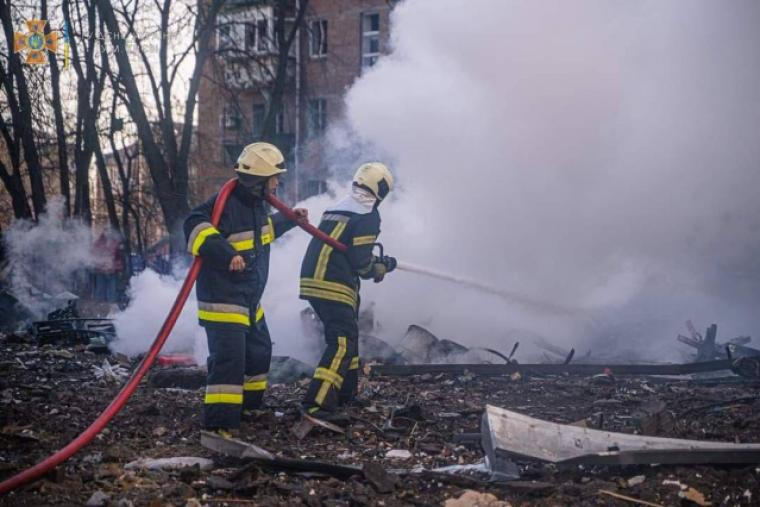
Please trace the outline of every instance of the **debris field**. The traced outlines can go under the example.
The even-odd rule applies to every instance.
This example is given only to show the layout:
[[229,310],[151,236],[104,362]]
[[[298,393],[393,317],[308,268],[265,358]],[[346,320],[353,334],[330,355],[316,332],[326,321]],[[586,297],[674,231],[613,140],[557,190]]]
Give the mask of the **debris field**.
[[[361,404],[350,408],[351,423],[344,435],[316,428],[299,441],[291,431],[299,421],[298,404],[305,391],[306,379],[272,385],[267,397],[268,411],[245,419],[240,438],[282,458],[299,461],[299,469],[217,454],[200,444],[201,388],[156,387],[147,379],[112,423],[88,446],[49,475],[0,498],[0,505],[307,505],[311,506],[368,505],[634,505],[756,505],[760,496],[760,467],[756,465],[640,465],[622,466],[558,465],[518,460],[520,479],[491,481],[482,473],[484,453],[479,436],[485,405],[493,405],[547,421],[616,432],[735,443],[760,443],[760,384],[739,377],[697,378],[615,377],[614,371],[607,375],[585,376],[549,375],[512,375],[481,377],[468,372],[389,377],[366,374],[361,381]],[[114,397],[126,372],[134,370],[136,360],[99,354],[83,346],[40,345],[27,336],[0,336],[0,479],[5,479],[43,459],[78,435]],[[463,465],[457,474],[439,470],[449,465]],[[354,465],[357,473],[346,475],[345,467]]]

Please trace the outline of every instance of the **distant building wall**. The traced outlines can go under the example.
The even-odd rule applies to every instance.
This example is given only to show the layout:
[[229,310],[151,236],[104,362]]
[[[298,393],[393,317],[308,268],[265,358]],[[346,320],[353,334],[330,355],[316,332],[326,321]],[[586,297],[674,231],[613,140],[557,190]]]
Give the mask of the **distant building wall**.
[[[311,0],[292,55],[293,71],[289,71],[279,132],[275,143],[286,153],[289,172],[284,180],[282,195],[291,202],[324,191],[328,169],[324,154],[323,136],[327,129],[343,115],[343,97],[363,69],[372,65],[379,55],[388,52],[389,18],[393,3],[386,0]],[[265,95],[261,84],[235,85],[225,73],[225,66],[237,57],[233,54],[223,53],[208,60],[199,92],[198,123],[198,170],[194,181],[198,199],[215,193],[221,184],[233,175],[232,164],[243,146],[258,139],[259,129],[258,120],[265,110]],[[241,46],[253,44],[255,20],[271,14],[265,1],[253,2],[236,2],[226,9],[221,18],[224,33],[216,32],[214,47],[219,48],[220,41],[233,37]],[[234,26],[238,20],[242,26]]]

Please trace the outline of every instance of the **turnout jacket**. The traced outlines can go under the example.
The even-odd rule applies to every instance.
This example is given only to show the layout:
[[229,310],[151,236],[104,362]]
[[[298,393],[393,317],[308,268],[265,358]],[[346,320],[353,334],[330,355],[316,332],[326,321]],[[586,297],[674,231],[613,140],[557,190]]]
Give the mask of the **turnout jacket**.
[[331,301],[357,308],[360,278],[371,278],[374,263],[376,259],[372,254],[373,246],[380,232],[381,219],[376,206],[369,210],[349,196],[323,214],[319,225],[319,229],[348,247],[346,254],[334,249],[317,238],[312,238],[302,262],[300,284],[300,298]]
[[[237,185],[228,198],[218,226],[214,227],[210,222],[217,195],[212,196],[208,201],[193,209],[183,225],[187,241],[187,249],[192,255],[202,257],[203,263],[197,280],[196,291],[201,325],[230,324],[248,327],[254,322],[260,320],[263,311],[258,304],[267,282],[269,266],[270,243],[293,227],[296,223],[277,213],[270,215],[264,201],[254,196],[241,185]],[[244,271],[236,272],[229,271],[230,262],[235,255],[242,255],[247,266]]]

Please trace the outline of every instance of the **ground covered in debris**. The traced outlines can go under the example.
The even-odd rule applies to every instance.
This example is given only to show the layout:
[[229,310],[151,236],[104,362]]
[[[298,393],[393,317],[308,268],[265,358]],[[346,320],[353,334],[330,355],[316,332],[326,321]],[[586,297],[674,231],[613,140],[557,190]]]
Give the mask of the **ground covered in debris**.
[[[244,423],[242,438],[283,457],[365,466],[365,476],[342,480],[268,469],[231,458],[222,458],[199,445],[201,391],[151,387],[145,382],[114,421],[92,443],[47,477],[0,499],[0,505],[44,505],[69,504],[112,505],[441,505],[448,500],[462,498],[456,505],[489,505],[625,505],[615,494],[659,505],[753,505],[760,499],[760,468],[719,466],[585,467],[561,468],[537,464],[521,464],[522,480],[487,484],[478,479],[418,471],[398,478],[383,471],[478,463],[484,457],[477,440],[464,434],[478,433],[484,405],[491,404],[555,422],[580,424],[607,430],[686,438],[760,443],[760,400],[756,384],[705,380],[676,380],[557,377],[531,378],[479,378],[469,375],[424,376],[364,379],[362,397],[368,404],[350,409],[353,423],[345,436],[315,431],[300,442],[291,435],[305,381],[272,386],[268,400],[270,411]],[[0,478],[4,479],[33,464],[70,441],[94,419],[119,390],[117,383],[94,375],[106,356],[75,348],[38,346],[17,337],[0,338]],[[137,469],[129,464],[140,458],[165,458],[183,456],[213,459],[211,468],[192,467],[179,471]],[[131,371],[135,364],[122,357],[122,365]]]

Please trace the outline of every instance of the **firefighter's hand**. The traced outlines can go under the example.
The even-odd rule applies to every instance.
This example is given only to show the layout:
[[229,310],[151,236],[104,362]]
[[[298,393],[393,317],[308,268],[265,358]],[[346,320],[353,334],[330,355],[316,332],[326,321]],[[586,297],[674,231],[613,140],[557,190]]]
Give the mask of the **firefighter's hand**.
[[372,268],[373,282],[377,283],[381,282],[388,271],[386,266],[380,259],[376,258],[376,260],[373,265]]
[[234,272],[241,271],[245,270],[246,265],[244,260],[242,256],[237,255],[232,258],[229,266],[229,270]]
[[397,262],[396,258],[389,256],[383,256],[381,259],[382,264],[386,267],[387,272],[389,273],[396,269],[398,263]]
[[294,208],[294,212],[296,216],[296,222],[299,224],[304,224],[308,223],[308,210],[305,208]]

